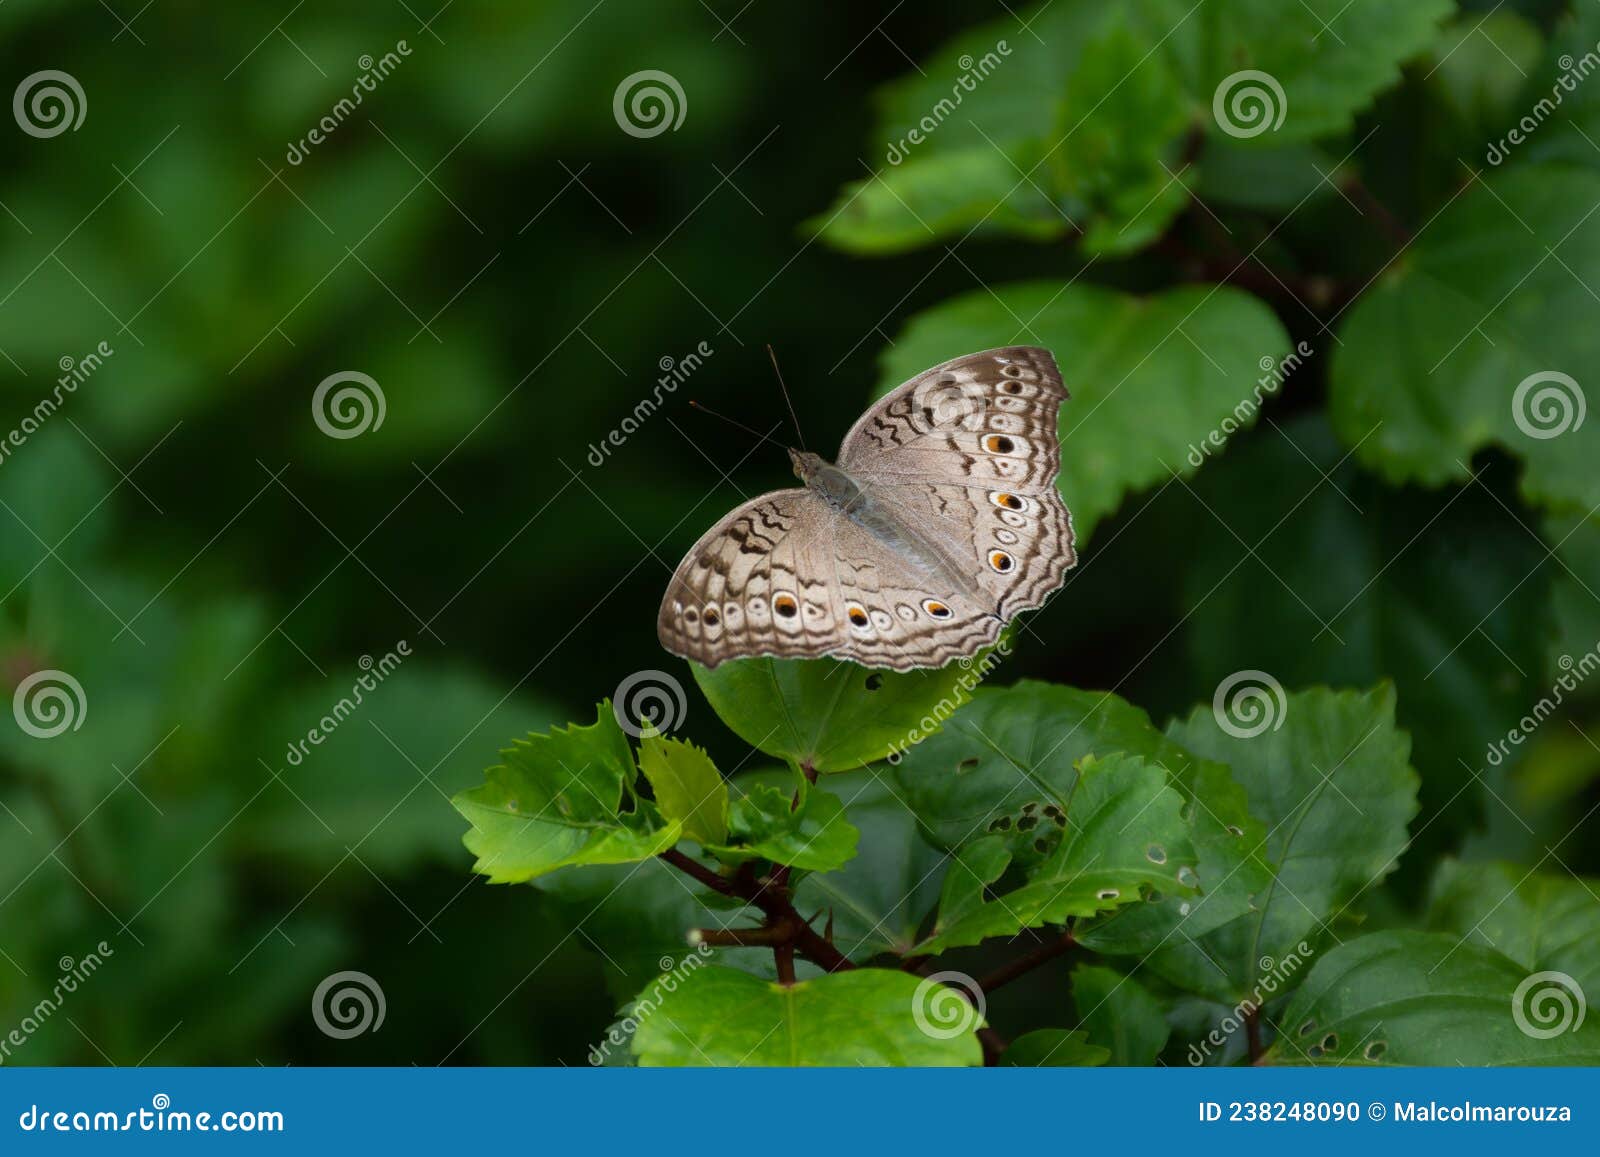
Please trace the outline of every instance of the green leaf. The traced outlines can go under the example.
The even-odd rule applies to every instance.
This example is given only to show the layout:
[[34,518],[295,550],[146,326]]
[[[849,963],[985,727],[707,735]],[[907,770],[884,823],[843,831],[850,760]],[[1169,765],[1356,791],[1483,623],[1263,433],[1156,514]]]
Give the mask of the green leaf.
[[1119,754],[1100,759],[1086,757],[1080,764],[1076,785],[1061,806],[1026,815],[1041,842],[1053,841],[1053,847],[1019,885],[1004,891],[996,887],[1013,859],[1004,836],[986,836],[963,847],[948,871],[933,933],[916,951],[932,954],[1100,912],[1145,900],[1146,892],[1176,894],[1194,891],[1193,858],[1182,813],[1183,797],[1169,786],[1167,772],[1136,757]]
[[640,769],[652,787],[657,805],[664,819],[681,822],[684,837],[703,844],[720,844],[726,839],[730,806],[728,788],[720,773],[705,751],[688,742],[670,739],[647,733],[641,739],[638,762]]
[[1250,811],[1268,827],[1266,855],[1277,867],[1276,879],[1255,900],[1255,909],[1202,938],[1179,938],[1151,956],[1148,965],[1178,986],[1232,1004],[1256,991],[1284,960],[1303,958],[1322,941],[1326,927],[1390,872],[1407,844],[1407,823],[1416,813],[1417,774],[1409,765],[1410,738],[1394,724],[1394,690],[1386,684],[1367,692],[1315,689],[1294,693],[1269,706],[1274,724],[1254,736],[1230,722],[1245,738],[1224,729],[1213,706],[1202,707],[1168,729],[1173,738],[1198,754],[1227,762],[1249,797]]
[[1081,1027],[1092,1042],[1109,1050],[1109,1064],[1120,1066],[1147,1066],[1155,1064],[1170,1035],[1162,1004],[1139,982],[1108,967],[1080,964],[1072,973],[1072,991]]
[[1105,1064],[1111,1055],[1107,1049],[1090,1043],[1083,1032],[1058,1029],[1041,1029],[1021,1035],[1009,1045],[1000,1058],[1002,1065],[1014,1067],[1093,1067]]
[[1496,950],[1530,972],[1555,970],[1572,976],[1584,991],[1600,997],[1600,882],[1562,874],[1534,873],[1512,864],[1467,864],[1446,860],[1434,881],[1427,925]]
[[977,683],[980,661],[905,672],[875,671],[839,659],[788,660],[763,657],[728,661],[711,670],[692,664],[697,683],[729,729],[763,752],[823,772],[849,770],[880,759],[953,714]]
[[969,1030],[950,1037],[937,1021],[927,1032],[925,981],[900,970],[861,969],[831,974],[786,986],[722,967],[701,967],[660,1000],[659,1010],[642,1015],[632,1044],[642,1066],[956,1066],[981,1064],[982,1052],[974,1031],[981,1022],[974,1012]]
[[1253,403],[1239,416],[1235,409],[1256,396],[1263,364],[1271,365],[1287,353],[1291,343],[1280,322],[1259,299],[1227,287],[1185,287],[1143,297],[1082,285],[1030,282],[983,289],[961,296],[915,316],[886,353],[878,391],[880,396],[932,365],[971,351],[1022,342],[1044,345],[1057,353],[1071,398],[1061,409],[1062,462],[1058,485],[1072,512],[1080,543],[1130,493],[1193,472],[1192,450],[1227,419],[1248,425],[1254,418]]
[[452,802],[473,825],[463,841],[477,857],[473,869],[496,883],[521,883],[568,865],[625,863],[645,859],[673,847],[682,833],[677,821],[661,825],[653,805],[633,797],[634,812],[623,814],[620,809],[625,795],[630,796],[635,767],[628,742],[607,701],[599,706],[597,723],[586,727],[574,725],[519,740],[501,753],[504,763],[488,770],[486,784],[458,795]]
[[1600,473],[1592,468],[1600,449],[1600,421],[1582,421],[1593,385],[1591,368],[1600,356],[1600,330],[1591,324],[1596,303],[1588,287],[1600,282],[1600,219],[1588,212],[1600,198],[1600,174],[1552,164],[1512,169],[1476,182],[1439,214],[1395,266],[1362,298],[1346,319],[1331,368],[1330,414],[1339,433],[1362,460],[1393,482],[1416,481],[1430,486],[1469,478],[1473,453],[1494,444],[1523,460],[1522,490],[1532,502],[1587,513],[1600,503]]
[[798,807],[794,806],[790,793],[759,783],[733,803],[729,818],[730,845],[707,847],[715,854],[734,861],[759,858],[809,871],[827,871],[840,867],[854,856],[860,833],[845,818],[843,803],[833,794],[814,788],[804,791]]
[[[1546,1033],[1561,1023],[1559,990],[1532,985],[1518,993],[1530,976],[1525,968],[1496,951],[1446,935],[1394,930],[1364,936],[1330,950],[1312,969],[1280,1020],[1281,1033],[1264,1059],[1276,1064],[1491,1065],[1600,1065],[1600,1022],[1566,1017],[1568,1029],[1545,1037],[1529,1035],[1524,1025]],[[1575,996],[1567,990],[1569,1004],[1575,1005]]]
[[[1555,30],[1541,59],[1525,69],[1525,84],[1494,127],[1486,155],[1491,164],[1556,162],[1600,169],[1600,159],[1591,143],[1600,139],[1600,93],[1587,83],[1596,67],[1596,45],[1600,40],[1600,12],[1590,5],[1576,4]],[[1514,51],[1519,59],[1526,54],[1519,44]],[[1506,43],[1510,38],[1501,34],[1496,43]]]
[[796,907],[805,914],[822,910],[832,923],[834,943],[850,958],[859,962],[885,952],[903,955],[911,952],[925,919],[938,902],[940,869],[946,857],[926,839],[912,809],[900,796],[890,774],[871,768],[853,779],[833,781],[842,796],[848,821],[861,832],[856,856],[837,870],[806,875],[796,888]]

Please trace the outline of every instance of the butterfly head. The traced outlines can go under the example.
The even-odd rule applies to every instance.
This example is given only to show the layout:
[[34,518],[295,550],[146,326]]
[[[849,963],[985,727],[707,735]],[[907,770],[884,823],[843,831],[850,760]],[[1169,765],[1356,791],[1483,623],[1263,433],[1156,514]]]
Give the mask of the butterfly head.
[[794,473],[800,480],[809,484],[812,478],[817,475],[825,464],[819,455],[809,452],[789,448],[788,452],[791,459]]

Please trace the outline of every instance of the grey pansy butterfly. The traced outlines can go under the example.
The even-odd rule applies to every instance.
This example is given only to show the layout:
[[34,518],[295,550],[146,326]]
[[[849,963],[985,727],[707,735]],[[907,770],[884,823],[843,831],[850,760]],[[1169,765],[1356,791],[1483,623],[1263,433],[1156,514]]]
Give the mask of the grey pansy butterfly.
[[1055,485],[1060,459],[1058,410],[1068,395],[1051,352],[1039,347],[1007,347],[960,357],[919,374],[874,404],[845,436],[836,466],[811,453],[789,450],[796,474],[806,487],[769,493],[735,509],[700,539],[674,572],[657,620],[664,648],[709,667],[743,656],[836,657],[894,670],[940,666],[994,643],[1004,625],[1019,612],[1041,606],[1076,562],[1070,514]]

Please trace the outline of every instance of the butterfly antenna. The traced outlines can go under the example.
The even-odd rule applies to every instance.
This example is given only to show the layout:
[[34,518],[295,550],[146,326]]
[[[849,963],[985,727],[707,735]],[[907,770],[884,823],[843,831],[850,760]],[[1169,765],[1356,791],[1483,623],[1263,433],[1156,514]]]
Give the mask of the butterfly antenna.
[[775,440],[744,423],[706,407],[697,401],[692,400],[688,403],[692,408],[728,423],[744,431],[765,442],[772,442],[777,445]]
[[773,348],[769,343],[766,347],[792,420],[802,451],[806,448],[794,406],[778,365]]

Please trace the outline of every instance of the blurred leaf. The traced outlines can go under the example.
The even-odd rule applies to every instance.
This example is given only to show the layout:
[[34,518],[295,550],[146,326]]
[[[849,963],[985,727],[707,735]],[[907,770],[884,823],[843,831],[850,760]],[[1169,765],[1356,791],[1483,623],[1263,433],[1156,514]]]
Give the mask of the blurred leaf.
[[1080,543],[1090,538],[1097,523],[1117,508],[1129,493],[1194,471],[1193,449],[1252,395],[1262,371],[1289,351],[1289,339],[1280,322],[1259,300],[1229,287],[1185,287],[1142,298],[1088,286],[1035,282],[974,291],[917,315],[885,355],[879,396],[924,370],[963,353],[1027,341],[1054,351],[1071,397],[1061,410],[1062,462],[1058,485],[1071,510]]
[[[455,796],[455,807],[473,823],[463,842],[478,857],[473,869],[496,883],[521,883],[568,865],[628,863],[654,856],[674,845],[682,832],[677,821],[659,825],[654,806],[631,795],[635,768],[627,740],[607,702],[600,705],[596,724],[585,727],[574,725],[521,739],[500,753],[506,763],[488,770],[486,784]],[[632,812],[620,810],[625,798],[633,804]]]
[[[981,1049],[973,1031],[947,1037],[931,1035],[919,1023],[921,995],[919,978],[898,970],[862,969],[826,975],[787,987],[724,967],[697,968],[663,1003],[663,1014],[643,1016],[632,1045],[643,1066],[867,1066],[890,1065],[953,1066],[981,1064]],[[973,1013],[972,1028],[980,1023]]]
[[907,672],[873,671],[850,662],[829,659],[789,660],[763,657],[728,661],[711,670],[691,663],[695,678],[716,712],[730,729],[759,750],[822,772],[845,771],[878,760],[925,729],[924,718],[934,711],[946,715],[967,698],[962,679],[972,680],[967,667],[953,662],[940,669],[915,669]]
[[1166,1045],[1170,1031],[1160,1002],[1137,981],[1110,968],[1092,965],[1080,965],[1072,972],[1072,992],[1082,1028],[1092,1042],[1107,1049],[1111,1066],[1153,1066]]
[[1600,1065],[1600,1025],[1591,1020],[1545,1040],[1526,1033],[1513,1014],[1513,996],[1527,977],[1525,969],[1499,953],[1443,934],[1397,931],[1367,935],[1334,948],[1314,966],[1282,1017],[1283,1033],[1265,1056],[1269,1064],[1495,1065]]
[[1002,1065],[1014,1067],[1092,1067],[1105,1064],[1110,1058],[1109,1050],[1090,1043],[1083,1032],[1054,1029],[1041,1029],[1024,1034],[1013,1041],[1001,1056]]
[[1182,816],[1182,797],[1168,786],[1167,772],[1136,757],[1116,753],[1103,758],[1086,757],[1080,764],[1076,784],[1057,814],[1049,813],[1037,817],[1039,842],[1052,841],[1053,847],[1017,887],[1005,888],[999,884],[1012,859],[1003,836],[986,836],[963,846],[947,872],[934,929],[916,952],[933,954],[1077,917],[1085,917],[1144,900],[1147,891],[1181,895],[1193,890],[1193,858]]
[[641,738],[638,761],[641,770],[653,789],[655,800],[665,820],[681,822],[684,837],[703,844],[721,844],[728,834],[729,800],[728,788],[719,771],[705,752],[691,743],[648,733]]
[[1587,283],[1600,282],[1600,223],[1587,212],[1600,198],[1600,174],[1553,166],[1513,169],[1476,182],[1447,207],[1408,250],[1404,259],[1364,295],[1346,319],[1331,370],[1330,414],[1337,430],[1361,459],[1395,483],[1415,481],[1434,486],[1471,477],[1471,456],[1486,445],[1500,445],[1524,461],[1523,490],[1532,502],[1585,512],[1600,504],[1600,477],[1591,467],[1600,449],[1600,422],[1583,422],[1588,405],[1582,380],[1600,353],[1589,319],[1595,304]]

